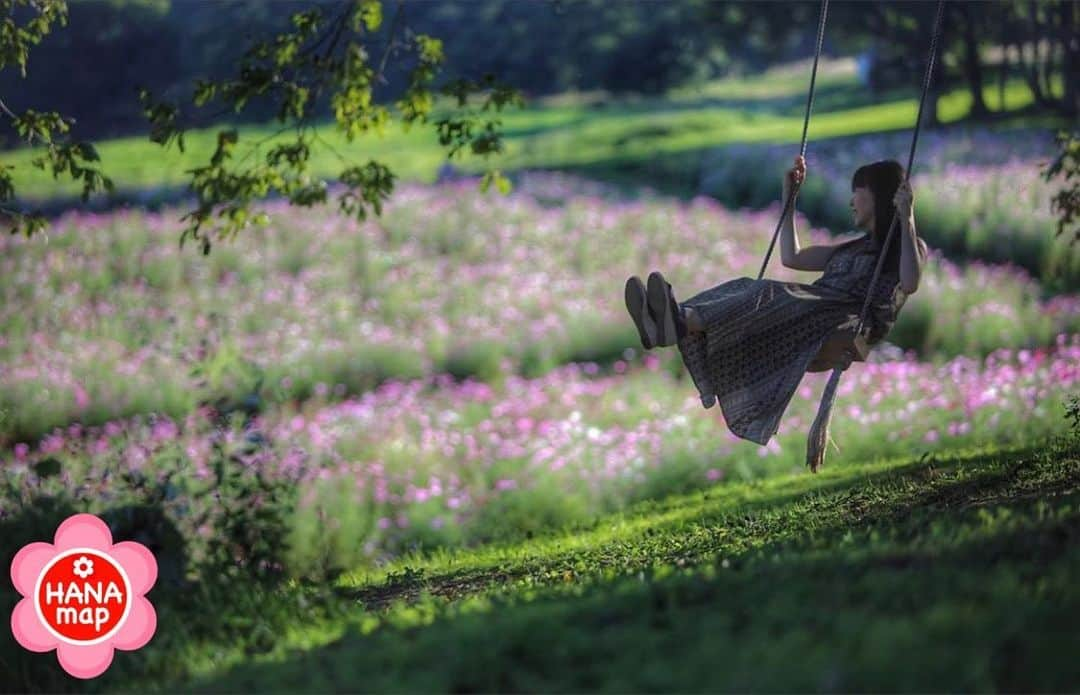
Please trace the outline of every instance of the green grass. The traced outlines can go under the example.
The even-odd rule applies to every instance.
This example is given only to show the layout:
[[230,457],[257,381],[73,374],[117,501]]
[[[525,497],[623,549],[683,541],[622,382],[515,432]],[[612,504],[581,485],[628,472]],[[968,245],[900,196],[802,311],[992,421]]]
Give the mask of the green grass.
[[[804,98],[809,85],[811,62],[807,60],[777,66],[767,69],[764,73],[730,77],[701,85],[676,88],[669,92],[669,97],[676,101],[691,100],[704,97],[718,99],[781,99]],[[834,88],[847,87],[857,84],[857,69],[855,59],[833,59],[826,58],[819,61],[816,88],[819,94]]]
[[[158,608],[159,630],[148,648],[131,654],[118,652],[111,670],[93,686],[116,690],[277,691],[703,691],[1076,691],[1080,681],[1073,640],[1080,602],[1080,443],[1059,439],[1018,450],[974,449],[922,460],[885,460],[737,484],[644,504],[596,523],[511,544],[401,559],[377,572],[341,577],[331,598],[310,588],[288,587],[268,592],[238,585],[226,597],[196,590],[179,597],[150,593]],[[73,683],[55,675],[55,655],[25,655],[13,664],[0,651],[0,662],[19,667],[18,689],[70,689]]]
[[[620,171],[663,157],[691,153],[732,143],[797,142],[801,134],[806,85],[805,78],[793,73],[763,79],[737,78],[715,82],[697,91],[682,91],[665,98],[595,102],[549,99],[528,109],[509,112],[503,118],[507,151],[490,163],[508,170],[539,168],[586,168],[618,176]],[[808,136],[810,140],[911,128],[917,112],[918,100],[914,88],[875,95],[859,87],[853,75],[837,74],[821,80]],[[419,127],[406,134],[396,129],[349,144],[330,124],[319,127],[310,167],[314,175],[334,177],[349,163],[375,158],[389,165],[401,179],[431,182],[445,156],[432,127]],[[165,150],[142,135],[98,143],[103,168],[122,192],[180,189],[189,180],[185,171],[207,161],[215,146],[218,127],[191,131],[185,136],[186,151]],[[29,165],[36,151],[23,149],[8,153],[5,162],[15,166],[15,183],[21,197],[37,201],[72,196],[79,190],[71,181],[56,180]],[[242,127],[237,156],[242,158],[253,144],[262,144],[246,161],[254,164],[275,143],[276,126]],[[939,117],[942,123],[958,122],[969,114],[971,97],[965,89],[955,89],[939,97]],[[1019,113],[1034,101],[1024,81],[1009,81],[1005,94],[1005,109]],[[986,87],[986,98],[990,109],[1000,108],[997,88]],[[481,171],[484,164],[477,158],[467,158],[462,165],[466,170]]]
[[394,600],[382,613],[353,612],[356,623],[326,645],[278,651],[273,657],[200,682],[209,690],[353,688],[408,691],[581,690],[904,690],[1075,689],[1080,677],[1066,640],[1080,609],[1080,592],[1075,587],[1080,555],[1080,462],[1075,449],[954,457],[929,463],[887,462],[726,488],[645,507],[574,535],[421,562],[403,562],[379,576],[351,579],[355,598],[372,607]]

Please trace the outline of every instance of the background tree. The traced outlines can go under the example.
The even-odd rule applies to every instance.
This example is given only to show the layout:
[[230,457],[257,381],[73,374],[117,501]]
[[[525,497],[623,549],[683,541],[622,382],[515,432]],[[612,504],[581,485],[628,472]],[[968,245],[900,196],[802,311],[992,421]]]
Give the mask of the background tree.
[[[944,87],[965,86],[971,96],[970,117],[979,118],[993,115],[983,96],[990,72],[990,55],[997,56],[999,103],[1004,105],[1005,80],[1012,61],[1031,89],[1037,110],[1052,110],[1072,117],[1080,112],[1077,97],[1080,92],[1080,43],[1075,30],[1080,24],[1080,3],[1070,0],[979,2],[972,0],[949,0],[945,5],[939,63],[929,91],[937,95]],[[891,2],[887,3],[831,3],[827,38],[845,50],[866,50],[872,53],[873,61],[869,76],[871,89],[908,88],[917,83],[924,68],[937,2]],[[928,100],[927,123],[937,123],[936,100]],[[1056,96],[1051,83],[1060,76],[1064,92]]]

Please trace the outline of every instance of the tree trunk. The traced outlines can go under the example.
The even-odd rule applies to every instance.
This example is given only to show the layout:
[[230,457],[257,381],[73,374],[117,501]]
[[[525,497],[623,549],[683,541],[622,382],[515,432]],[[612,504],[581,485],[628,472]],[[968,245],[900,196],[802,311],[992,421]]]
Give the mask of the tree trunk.
[[964,31],[963,36],[964,45],[963,62],[963,68],[972,96],[972,104],[969,116],[976,118],[983,118],[989,113],[983,95],[983,72],[978,51],[978,39],[975,15],[971,5],[964,5],[962,10]]
[[1054,40],[1055,34],[1053,14],[1048,4],[1043,5],[1045,23],[1040,23],[1039,39],[1041,44],[1045,43],[1045,52],[1041,52],[1041,59],[1039,63],[1039,77],[1041,81],[1041,88],[1049,106],[1054,103],[1054,93],[1051,78],[1055,57],[1056,44]]
[[[1039,58],[1037,22],[1036,14],[1037,8],[1034,2],[1029,2],[1027,22],[1025,23],[1026,35],[1020,44],[1021,70],[1037,104],[1044,107],[1046,102],[1042,90],[1038,74]],[[1025,55],[1025,46],[1030,48],[1030,61]]]
[[1054,65],[1056,50],[1056,46],[1054,42],[1050,41],[1047,45],[1041,62],[1040,73],[1040,77],[1042,81],[1042,90],[1045,97],[1050,105],[1056,104],[1052,81],[1052,76]]
[[1073,2],[1064,2],[1061,6],[1061,40],[1063,52],[1063,69],[1064,91],[1063,105],[1066,115],[1075,117],[1080,116],[1080,38],[1077,34],[1077,29],[1080,29],[1080,21],[1077,16],[1080,12],[1080,4]]
[[999,35],[999,44],[1002,50],[1001,60],[998,66],[998,110],[1002,113],[1006,112],[1005,91],[1009,74],[1011,49],[1012,45],[1011,36],[1009,29],[1012,17],[1011,5],[1002,6],[1001,13],[998,18],[997,26]]
[[1002,57],[999,65],[998,78],[998,97],[999,111],[1003,112],[1006,110],[1005,91],[1008,76],[1011,44],[1005,36],[1005,30],[1003,26],[1002,36]]

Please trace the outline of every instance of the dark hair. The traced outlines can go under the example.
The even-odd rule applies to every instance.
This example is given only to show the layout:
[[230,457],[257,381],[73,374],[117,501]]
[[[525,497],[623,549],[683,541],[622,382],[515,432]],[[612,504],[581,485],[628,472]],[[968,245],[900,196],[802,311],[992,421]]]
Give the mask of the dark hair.
[[[899,186],[904,179],[904,168],[896,160],[883,160],[859,167],[855,172],[852,179],[852,190],[858,187],[868,187],[874,197],[874,227],[870,233],[871,247],[880,254],[896,212],[893,199]],[[882,272],[892,271],[898,273],[901,243],[900,224],[893,233]]]

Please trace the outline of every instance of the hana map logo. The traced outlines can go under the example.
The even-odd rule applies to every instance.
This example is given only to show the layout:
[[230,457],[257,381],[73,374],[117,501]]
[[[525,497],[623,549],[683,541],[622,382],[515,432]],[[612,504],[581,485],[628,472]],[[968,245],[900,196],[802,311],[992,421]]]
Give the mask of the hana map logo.
[[60,666],[72,676],[87,679],[101,675],[112,662],[114,649],[133,650],[144,647],[156,630],[156,612],[144,595],[157,580],[157,563],[151,552],[142,544],[130,541],[113,544],[110,530],[102,520],[90,514],[76,514],[65,520],[56,530],[53,543],[35,542],[24,546],[14,557],[10,571],[13,584],[23,598],[15,607],[11,620],[12,631],[18,643],[30,651],[45,652],[55,648]]

